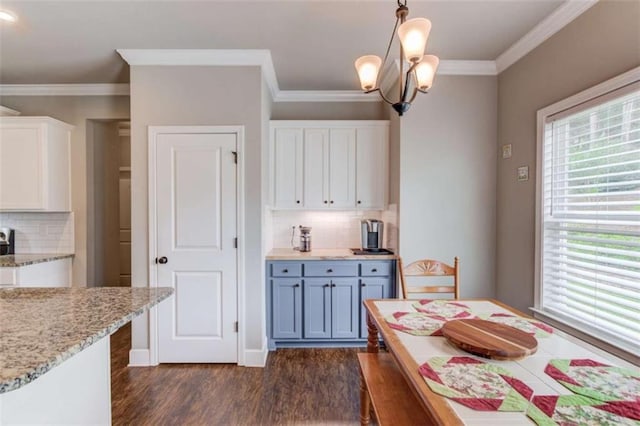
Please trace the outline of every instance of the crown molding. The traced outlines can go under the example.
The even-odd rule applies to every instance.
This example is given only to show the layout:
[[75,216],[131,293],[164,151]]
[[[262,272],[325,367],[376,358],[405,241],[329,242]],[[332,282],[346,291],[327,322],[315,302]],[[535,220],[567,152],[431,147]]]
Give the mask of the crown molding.
[[568,24],[598,2],[598,0],[568,0],[560,6],[515,43],[496,58],[497,73],[500,73],[526,55]]
[[0,117],[3,116],[18,116],[21,114],[20,112],[10,108],[0,105]]
[[264,49],[115,49],[129,65],[184,66],[260,66],[265,82],[268,86],[274,100],[280,92],[270,50]]
[[2,84],[0,87],[0,95],[5,96],[129,96],[129,84]]
[[492,76],[497,75],[496,61],[487,60],[441,60],[437,70],[436,75],[467,75]]
[[273,102],[380,102],[381,100],[379,96],[375,96],[356,90],[319,90],[315,91],[297,90],[283,90],[278,93]]

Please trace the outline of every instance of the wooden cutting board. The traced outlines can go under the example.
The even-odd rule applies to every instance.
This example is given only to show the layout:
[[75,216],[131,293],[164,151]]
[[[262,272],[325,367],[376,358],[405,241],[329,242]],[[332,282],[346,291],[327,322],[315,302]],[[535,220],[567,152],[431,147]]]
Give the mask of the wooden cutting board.
[[521,359],[536,352],[538,343],[532,335],[510,326],[485,320],[475,319],[460,319],[446,322],[442,327],[442,334],[454,345],[461,349],[476,355],[492,359],[505,360]]

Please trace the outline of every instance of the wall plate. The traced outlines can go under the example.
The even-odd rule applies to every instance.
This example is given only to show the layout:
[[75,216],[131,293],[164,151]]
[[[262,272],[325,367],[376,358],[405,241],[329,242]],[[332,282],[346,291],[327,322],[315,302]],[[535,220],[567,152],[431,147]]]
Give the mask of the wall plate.
[[512,144],[506,144],[502,146],[502,158],[504,159],[511,158],[512,156]]
[[517,170],[517,180],[520,181],[528,181],[529,179],[529,166],[519,166]]

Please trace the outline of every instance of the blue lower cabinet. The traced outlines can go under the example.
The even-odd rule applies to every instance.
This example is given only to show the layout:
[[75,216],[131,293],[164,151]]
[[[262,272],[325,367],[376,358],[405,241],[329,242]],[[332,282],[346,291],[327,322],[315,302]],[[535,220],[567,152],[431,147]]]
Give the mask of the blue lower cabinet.
[[328,339],[332,338],[331,327],[331,280],[328,278],[307,278],[304,282],[304,337],[308,339]]
[[271,301],[272,299],[271,309],[272,327],[271,332],[273,339],[298,339],[302,337],[302,287],[300,278],[282,278],[271,280]]
[[293,260],[271,261],[267,262],[268,301],[269,347],[274,348],[279,345],[288,346],[327,346],[360,343],[367,338],[366,311],[361,303],[366,299],[377,299],[394,297],[395,279],[395,260],[353,260],[313,260],[297,261]]
[[368,334],[367,323],[366,319],[367,313],[362,303],[366,299],[382,299],[391,297],[391,278],[384,278],[364,277],[360,279],[360,306],[362,306],[360,318],[360,338],[367,338]]
[[358,338],[359,307],[358,300],[358,278],[332,278],[331,283],[331,324],[332,338]]

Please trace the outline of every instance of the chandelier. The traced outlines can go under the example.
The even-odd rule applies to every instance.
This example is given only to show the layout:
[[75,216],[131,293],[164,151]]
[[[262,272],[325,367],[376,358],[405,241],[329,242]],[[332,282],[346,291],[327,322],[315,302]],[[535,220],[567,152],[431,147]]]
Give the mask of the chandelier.
[[[392,106],[395,111],[401,116],[409,109],[418,92],[425,93],[431,88],[434,76],[439,63],[438,57],[431,55],[424,55],[425,48],[431,27],[431,22],[425,18],[417,18],[406,20],[409,10],[406,4],[406,0],[397,0],[398,7],[396,11],[396,22],[383,60],[377,55],[366,55],[359,58],[354,62],[359,77],[362,90],[366,93],[379,92],[383,100]],[[396,31],[400,40],[399,82],[399,96],[396,102],[390,100],[378,83],[379,70],[386,64]],[[405,59],[408,64],[408,69],[405,75],[403,70]]]

